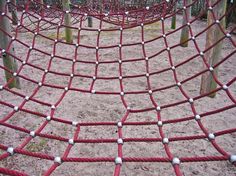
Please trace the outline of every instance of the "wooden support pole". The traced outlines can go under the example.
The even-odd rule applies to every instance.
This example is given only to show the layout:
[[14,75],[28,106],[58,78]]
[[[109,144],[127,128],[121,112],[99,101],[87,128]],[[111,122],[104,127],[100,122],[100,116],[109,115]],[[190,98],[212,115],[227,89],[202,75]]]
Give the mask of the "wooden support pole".
[[[0,46],[3,50],[4,48],[6,51],[9,46],[11,40],[10,37],[5,34],[2,30],[5,31],[10,34],[11,32],[11,28],[9,19],[5,16],[1,16],[0,19]],[[9,54],[3,53],[2,55],[4,67],[13,72],[16,72],[17,70],[17,63],[15,59],[11,56]],[[20,82],[18,77],[14,77],[13,74],[5,70],[6,81],[7,80],[8,82],[11,78],[12,80],[8,85],[9,88],[20,88]],[[0,11],[6,13],[4,14],[8,14],[8,8],[6,8],[6,12],[5,12],[6,0],[1,0],[0,3]],[[13,55],[14,55],[14,49],[13,45],[11,45],[8,51],[9,52]]]
[[40,8],[41,16],[44,16],[44,1],[42,0],[40,0],[40,5],[41,3]]
[[[72,26],[71,19],[71,14],[69,13],[65,13],[64,18],[64,24],[69,27],[65,27],[65,34],[66,42],[69,43],[73,43],[73,39],[72,30],[70,27]],[[68,0],[62,0],[62,2],[63,10],[66,11],[70,12],[70,1]]]
[[88,16],[88,27],[92,27],[93,25],[92,21],[92,17],[90,16]]
[[[186,42],[189,38],[189,27],[187,25],[188,21],[186,20],[190,20],[191,16],[191,7],[188,7],[187,9],[186,7],[186,11],[184,8],[183,15],[183,20],[182,24],[187,26],[183,27],[185,28],[182,28],[181,34],[180,43],[182,47],[188,47],[188,42]],[[191,4],[192,0],[184,0],[185,4],[184,2],[184,6],[186,6],[190,4]]]
[[[176,14],[174,14],[171,21],[171,29],[176,29]],[[177,3],[174,4],[174,9],[173,13],[176,13]]]
[[[206,48],[208,48],[218,41],[225,35],[221,32],[219,25],[221,25],[224,30],[225,26],[225,18],[223,18],[220,22],[219,24],[215,24],[207,30],[206,39]],[[213,69],[215,70],[214,71],[203,74],[201,81],[201,88],[200,93],[203,94],[208,93],[216,89],[217,88],[217,84],[214,79],[212,75],[213,73],[217,78],[218,72],[218,67]],[[217,4],[213,9],[212,11],[208,10],[208,26],[215,22],[222,16],[226,13],[227,0],[222,0],[217,3]],[[221,42],[211,49],[204,54],[206,60],[210,66],[213,66],[220,61],[222,46],[223,42],[221,40]],[[210,0],[209,2],[211,6],[212,5],[218,1],[216,0]],[[216,93],[213,93],[208,96],[212,98],[216,96]],[[216,20],[214,18],[212,14],[213,13],[215,14]],[[206,67],[204,64],[204,68]]]
[[12,16],[12,23],[13,25],[17,25],[18,23],[17,11],[16,4],[16,0],[11,0],[12,6],[11,12]]

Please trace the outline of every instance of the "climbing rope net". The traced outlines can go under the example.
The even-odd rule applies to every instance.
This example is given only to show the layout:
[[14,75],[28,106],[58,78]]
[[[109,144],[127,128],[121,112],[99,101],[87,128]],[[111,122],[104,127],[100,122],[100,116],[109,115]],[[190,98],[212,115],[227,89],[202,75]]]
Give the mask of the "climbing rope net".
[[[176,11],[172,10],[176,1],[162,1],[149,7],[126,10],[117,10],[109,11],[111,6],[106,7],[106,12],[100,12],[93,6],[85,4],[81,6],[73,5],[72,11],[64,11],[59,8],[41,4],[37,1],[32,0],[26,2],[22,11],[18,11],[19,20],[10,33],[0,28],[1,32],[10,37],[10,43],[6,49],[1,48],[1,55],[9,55],[15,59],[18,64],[18,69],[14,72],[3,65],[3,58],[0,63],[0,96],[0,115],[0,173],[11,175],[72,175],[76,174],[85,175],[140,175],[166,175],[199,174],[207,172],[212,175],[216,173],[234,175],[236,158],[235,137],[236,92],[235,61],[236,45],[235,38],[232,34],[235,29],[226,30],[221,26],[221,22],[227,14],[223,14],[218,20],[215,16],[214,8],[222,1],[218,0],[213,4],[206,0],[208,10],[215,19],[207,28],[205,22],[200,21],[198,16],[187,20],[187,24],[182,24],[177,19],[177,28],[173,30],[169,29],[167,25],[173,16],[182,17],[185,13],[197,0],[188,5],[184,0],[184,6]],[[199,95],[200,78],[205,74],[211,74],[218,87],[210,92]],[[219,28],[223,35],[220,39],[206,49],[204,44],[206,32],[213,27]],[[217,63],[208,63],[206,55],[219,45],[222,41],[224,46],[223,54]],[[9,89],[8,86],[12,80],[4,81],[3,76],[5,71],[21,79],[21,89]],[[189,48],[183,48],[178,39],[181,29],[189,28]],[[73,42],[69,43],[64,40],[62,32],[69,27],[73,32]],[[12,19],[7,7],[11,2],[7,1],[5,8],[1,13],[0,21],[4,18]],[[66,14],[72,14],[72,26],[64,26],[64,18]],[[213,172],[205,169],[212,163],[218,163]],[[93,27],[88,27],[86,23],[88,17],[93,17]],[[213,93],[218,93],[214,99],[207,97]],[[222,69],[216,77],[216,72],[219,67]],[[14,45],[14,52],[9,51]],[[40,9],[35,7],[44,7]]]

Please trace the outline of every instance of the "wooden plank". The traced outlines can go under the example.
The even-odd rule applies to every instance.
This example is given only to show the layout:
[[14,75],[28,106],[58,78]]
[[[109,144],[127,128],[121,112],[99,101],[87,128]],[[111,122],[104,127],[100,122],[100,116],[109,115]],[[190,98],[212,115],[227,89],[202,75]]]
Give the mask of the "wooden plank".
[[17,11],[16,4],[16,0],[11,0],[12,5],[13,3],[11,11],[12,17],[12,23],[13,25],[17,25],[18,23]]
[[[225,18],[223,18],[219,23],[214,25],[207,30],[206,39],[206,46],[204,47],[208,48],[211,46],[221,38],[225,35],[221,32],[219,25],[221,25],[224,29],[225,27]],[[208,71],[207,73],[203,74],[201,81],[201,88],[200,92],[201,94],[208,93],[216,89],[217,88],[217,84],[214,80],[213,76],[211,75],[214,74],[217,78],[218,72],[218,68],[217,66],[212,73]],[[223,42],[221,42],[204,54],[206,59],[206,60],[210,66],[213,66],[220,61],[222,46]],[[222,0],[215,6],[214,6],[213,10],[208,12],[208,26],[217,21],[213,18],[212,12],[215,14],[216,19],[218,19],[223,15],[225,14],[226,10],[227,1],[226,0]],[[211,5],[217,2],[217,0],[210,0],[209,2]],[[217,93],[214,93],[209,95],[209,97],[215,97]],[[206,68],[205,64],[203,68]]]

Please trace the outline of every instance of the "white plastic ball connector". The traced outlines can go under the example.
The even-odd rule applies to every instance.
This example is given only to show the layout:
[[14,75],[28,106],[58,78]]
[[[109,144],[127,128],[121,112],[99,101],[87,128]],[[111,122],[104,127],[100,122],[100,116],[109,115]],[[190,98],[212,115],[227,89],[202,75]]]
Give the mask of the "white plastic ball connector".
[[16,71],[15,73],[14,71],[13,76],[16,77],[17,75]]
[[147,5],[146,10],[149,10],[151,8],[148,6]]
[[195,120],[197,121],[201,119],[201,116],[197,114],[196,116],[195,114]]
[[38,34],[39,33],[35,32],[34,35],[37,36]]
[[120,31],[124,30],[122,29],[124,28],[120,27]]
[[141,22],[141,26],[144,26],[143,22],[142,24]]
[[26,63],[26,61],[22,61],[22,64],[25,65]]
[[62,162],[61,158],[59,157],[55,157],[54,160],[55,163],[61,164]]
[[187,25],[190,26],[190,23],[188,21]]
[[46,73],[48,73],[48,70],[46,69],[43,71]]
[[180,159],[176,157],[175,156],[172,160],[172,165],[179,165],[180,163]]
[[70,74],[70,77],[73,78],[74,76],[74,74]]
[[122,122],[118,122],[117,125],[118,128],[122,128],[123,124],[122,126]]
[[165,48],[168,50],[166,51],[170,51],[170,47]]
[[147,92],[151,95],[153,92],[154,91],[150,90]]
[[95,92],[97,91],[93,89],[91,92],[93,94],[97,93]]
[[100,47],[96,46],[96,50],[100,49],[98,48]]
[[75,63],[76,61],[76,59],[73,59],[72,62]]
[[129,106],[128,105],[126,109],[129,111],[131,110],[131,107]]
[[42,86],[42,82],[39,82],[38,85],[40,88]]
[[125,14],[128,15],[129,13],[130,12],[126,11]]
[[124,143],[122,138],[118,138],[120,139],[117,139],[117,144],[123,145],[123,143]]
[[98,32],[101,32],[101,29],[99,27]]
[[95,80],[96,80],[96,76],[93,76],[92,79]]
[[56,109],[55,105],[53,105],[52,104],[51,109]]
[[149,77],[150,76],[149,73],[146,73],[146,77]]
[[3,85],[0,85],[0,91],[3,90]]
[[124,96],[124,92],[120,92],[120,95],[123,96]]
[[186,6],[184,6],[183,9],[186,9]]
[[30,131],[30,136],[34,138],[36,136],[35,131]]
[[227,32],[226,37],[230,38],[232,36],[230,35],[232,34],[228,33]]
[[25,100],[27,101],[31,98],[29,96],[25,96]]
[[79,32],[81,29],[81,27],[78,27]]
[[85,13],[84,16],[87,16],[89,14]]
[[74,140],[73,139],[69,139],[68,142],[70,145],[74,145]]
[[161,20],[164,21],[164,19],[165,18],[161,17]]
[[150,59],[147,57],[145,57],[145,60],[148,61]]
[[202,50],[199,54],[202,56],[204,56],[204,52],[203,54]]
[[122,159],[123,158],[117,157],[115,159],[115,164],[118,165],[122,165]]
[[122,62],[122,60],[117,61],[121,64]]
[[213,10],[213,8],[211,6],[207,9],[209,10]]
[[161,35],[164,37],[162,38],[166,38],[166,35],[165,34]]
[[191,39],[194,40],[196,39],[195,36],[192,36]]
[[122,80],[123,79],[122,76],[119,76],[119,80]]
[[51,58],[54,58],[54,56],[55,55],[51,54]]
[[189,98],[188,102],[189,100],[189,104],[190,102],[191,104],[195,101],[191,98]]
[[48,8],[50,8],[50,5],[45,6]]
[[163,122],[162,121],[158,121],[157,124],[158,127],[162,127],[163,126]]
[[228,89],[228,86],[227,85],[223,85],[223,89],[226,90]]
[[209,71],[212,71],[210,72],[214,71],[214,68],[213,67],[209,67]]
[[7,151],[10,155],[13,155],[14,153],[14,148],[13,147],[9,147],[8,146]]
[[46,119],[48,121],[50,121],[51,120],[51,116],[47,116]]
[[218,20],[214,21],[218,24],[221,22]]
[[213,133],[209,133],[208,136],[209,140],[214,140],[215,139],[215,135]]
[[99,63],[100,62],[96,61],[95,64],[98,65]]
[[171,69],[174,70],[175,70],[175,66],[172,66]]
[[79,44],[77,43],[74,45],[77,47],[79,47]]
[[15,37],[14,36],[10,39],[15,40]]
[[68,14],[69,12],[67,9],[66,13]]
[[17,112],[19,109],[18,105],[17,107],[16,105],[13,109],[15,109],[13,110]]
[[57,43],[58,41],[59,40],[55,39],[54,42]]
[[121,48],[122,46],[123,45],[119,44],[118,47]]
[[180,81],[179,83],[178,81],[177,86],[180,87],[181,85]]
[[156,108],[157,111],[160,111],[161,109],[160,105],[159,107],[158,105]]
[[168,144],[169,143],[169,139],[167,138],[163,138],[162,142],[164,143],[162,144]]
[[68,87],[66,87],[63,89],[67,92],[69,90]]
[[146,44],[144,43],[146,42],[142,41],[142,45]]
[[231,155],[229,159],[229,160],[231,163],[235,163],[236,161],[236,155]]
[[74,121],[71,123],[73,124],[71,125],[76,127],[78,124],[78,122]]

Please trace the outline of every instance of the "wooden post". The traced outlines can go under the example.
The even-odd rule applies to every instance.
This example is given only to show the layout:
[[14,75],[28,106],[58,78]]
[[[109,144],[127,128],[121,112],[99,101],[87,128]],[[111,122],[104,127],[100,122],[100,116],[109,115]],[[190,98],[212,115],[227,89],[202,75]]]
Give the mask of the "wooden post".
[[[11,32],[11,28],[9,19],[4,16],[1,16],[0,19],[0,46],[1,48],[6,50],[8,47],[11,39],[10,38],[10,37],[5,34],[2,30],[5,31],[10,34]],[[5,53],[2,54],[4,68],[5,67],[13,72],[16,72],[17,70],[17,63],[15,59],[11,56]],[[11,78],[12,80],[8,85],[9,88],[20,88],[20,82],[18,77],[13,77],[13,74],[8,72],[9,71],[5,71],[6,80],[9,81]],[[0,11],[3,12],[5,11],[6,1],[7,0],[1,0],[0,3]],[[14,55],[14,49],[12,44],[8,51],[9,52]],[[6,12],[4,13],[8,14],[8,8],[6,8]]]
[[12,7],[11,11],[12,10],[11,12],[12,16],[12,23],[13,25],[17,25],[18,23],[17,11],[16,4],[16,0],[11,0],[11,3],[13,4]]
[[40,4],[42,4],[40,6],[41,16],[44,16],[44,1],[42,0],[40,0]]
[[[176,14],[173,15],[172,18],[171,25],[171,29],[176,29]],[[175,14],[176,13],[177,3],[175,3],[174,6],[174,12]]]
[[[211,46],[221,38],[224,36],[219,27],[220,24],[224,29],[225,27],[225,18],[223,18],[220,22],[219,24],[215,24],[207,30],[206,39],[206,48],[208,48]],[[201,88],[200,92],[201,94],[208,93],[216,89],[217,88],[217,84],[214,80],[212,73],[208,72],[206,72],[206,73],[202,75],[201,84]],[[212,11],[208,11],[208,26],[215,22],[212,13],[213,12],[215,14],[216,20],[217,20],[226,13],[226,10],[227,0],[222,0],[217,3],[217,4],[213,9]],[[221,56],[222,44],[223,44],[222,40],[221,42],[216,45],[216,46],[205,53],[204,55],[206,59],[210,66],[217,64]],[[216,77],[217,77],[218,73],[218,68],[219,67],[215,68],[213,72]],[[216,0],[210,0],[209,2],[211,6],[212,5],[218,1]],[[212,98],[216,96],[216,93],[213,93],[208,96]],[[205,64],[203,68],[206,68]]]
[[[72,26],[71,21],[71,17],[70,13],[65,13],[64,20],[64,24],[69,27],[65,27],[65,34],[66,42],[69,43],[73,43],[73,39],[72,30],[70,27]],[[63,10],[66,11],[70,12],[70,4],[69,0],[62,0],[62,2]]]
[[[188,26],[184,26],[186,27],[182,28],[181,34],[180,43],[182,47],[186,47],[188,46],[188,42],[186,42],[189,38],[189,28]],[[189,8],[185,8],[187,9],[183,11],[183,23],[181,24],[186,25],[187,23],[187,19],[190,20],[191,14],[191,7],[187,7]],[[192,0],[184,0],[185,4],[184,2],[184,6],[186,6],[190,4],[191,4]]]
[[92,27],[93,25],[92,21],[92,17],[90,16],[88,16],[88,27]]

